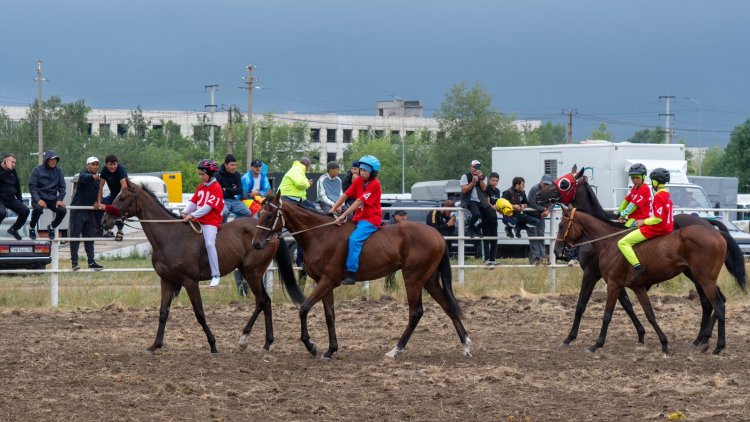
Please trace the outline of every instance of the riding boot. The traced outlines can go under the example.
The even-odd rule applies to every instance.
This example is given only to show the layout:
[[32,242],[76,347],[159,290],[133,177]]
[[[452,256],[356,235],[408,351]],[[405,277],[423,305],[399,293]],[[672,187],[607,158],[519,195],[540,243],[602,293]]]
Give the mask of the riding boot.
[[644,265],[640,264],[636,264],[633,270],[633,274],[630,281],[634,282],[640,278],[646,271],[646,267]]
[[347,273],[346,277],[342,280],[341,284],[344,285],[354,285],[356,280],[356,273],[354,272],[347,272]]

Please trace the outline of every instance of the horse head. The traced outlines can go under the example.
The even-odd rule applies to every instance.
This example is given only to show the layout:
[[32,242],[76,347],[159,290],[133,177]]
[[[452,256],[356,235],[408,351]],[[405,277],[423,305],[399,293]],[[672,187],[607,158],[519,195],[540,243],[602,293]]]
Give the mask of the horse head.
[[281,192],[277,191],[274,195],[271,191],[268,193],[258,214],[258,221],[255,232],[253,236],[252,243],[255,249],[260,250],[266,246],[266,242],[279,237],[284,225],[282,210]]
[[575,244],[584,234],[579,224],[575,223],[576,208],[568,205],[561,204],[561,206],[563,213],[559,226],[557,238],[555,240],[555,246],[554,251],[557,256],[562,257],[566,255],[568,250],[573,248]]
[[137,195],[141,187],[127,179],[127,186],[122,189],[111,205],[105,206],[105,215],[102,221],[103,227],[109,231],[117,221],[123,221],[130,217],[138,215],[140,210],[137,200]]
[[569,204],[575,199],[577,191],[585,187],[587,179],[584,175],[585,168],[582,169],[576,173],[575,171],[564,175],[557,179],[554,183],[539,191],[536,197],[538,203],[545,205],[558,203]]

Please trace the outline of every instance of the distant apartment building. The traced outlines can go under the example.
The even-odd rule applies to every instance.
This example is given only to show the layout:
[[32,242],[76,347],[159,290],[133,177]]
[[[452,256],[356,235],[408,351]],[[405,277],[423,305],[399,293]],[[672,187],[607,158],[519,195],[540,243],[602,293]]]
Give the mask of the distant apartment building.
[[[312,146],[319,145],[321,163],[343,159],[344,152],[352,141],[362,135],[407,137],[419,131],[424,131],[436,138],[439,134],[439,125],[436,119],[422,116],[423,108],[421,101],[403,100],[377,101],[374,116],[326,114],[299,114],[293,113],[269,114],[274,121],[287,124],[302,123],[309,127],[309,141]],[[164,122],[171,121],[179,126],[181,135],[187,137],[194,135],[194,127],[203,125],[208,112],[153,110],[142,110],[143,117],[155,129],[161,128]],[[124,135],[127,131],[127,124],[133,110],[115,109],[92,109],[87,116],[89,134],[102,134],[107,133]],[[25,107],[0,106],[0,110],[4,111],[12,120],[26,119],[29,108]],[[540,120],[516,120],[515,125],[521,131],[532,130],[542,125]],[[224,128],[228,121],[228,111],[216,111],[214,115],[214,126]],[[257,126],[266,115],[254,114],[253,120]]]

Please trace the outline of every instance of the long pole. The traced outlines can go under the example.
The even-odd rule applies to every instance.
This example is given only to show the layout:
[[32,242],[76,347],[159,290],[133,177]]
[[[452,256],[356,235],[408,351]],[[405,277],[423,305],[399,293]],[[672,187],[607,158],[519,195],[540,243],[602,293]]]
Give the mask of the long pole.
[[227,135],[227,153],[229,154],[233,154],[233,149],[232,128],[232,123],[233,125],[232,118],[233,120],[232,114],[234,106],[230,106],[228,110],[228,114]]
[[402,194],[405,194],[405,135],[404,130],[405,108],[405,104],[403,98],[401,101],[401,128],[400,133],[401,137],[402,167]]
[[248,121],[247,144],[247,149],[246,162],[249,166],[253,158],[253,94],[255,78],[253,76],[253,71],[255,70],[255,66],[251,65],[247,65],[248,76],[246,78],[248,94]]
[[209,154],[210,158],[214,158],[215,154],[214,121],[214,117],[216,108],[215,99],[215,92],[218,86],[217,84],[212,84],[210,85],[206,85],[205,88],[210,89],[211,95],[211,103],[207,106],[210,107],[210,121],[211,123],[209,135]]
[[42,60],[37,59],[37,80],[38,84],[37,113],[38,144],[38,163],[40,166],[43,162],[44,145],[43,138],[43,117],[42,82],[43,81],[42,74]]

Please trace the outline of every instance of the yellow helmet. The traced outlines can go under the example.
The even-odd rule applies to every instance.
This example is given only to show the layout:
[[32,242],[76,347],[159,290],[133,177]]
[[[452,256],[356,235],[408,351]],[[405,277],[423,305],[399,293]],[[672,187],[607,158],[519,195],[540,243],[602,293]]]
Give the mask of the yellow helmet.
[[504,198],[501,198],[496,201],[495,206],[496,210],[502,214],[506,216],[512,216],[513,214],[513,209],[511,204],[508,200]]

